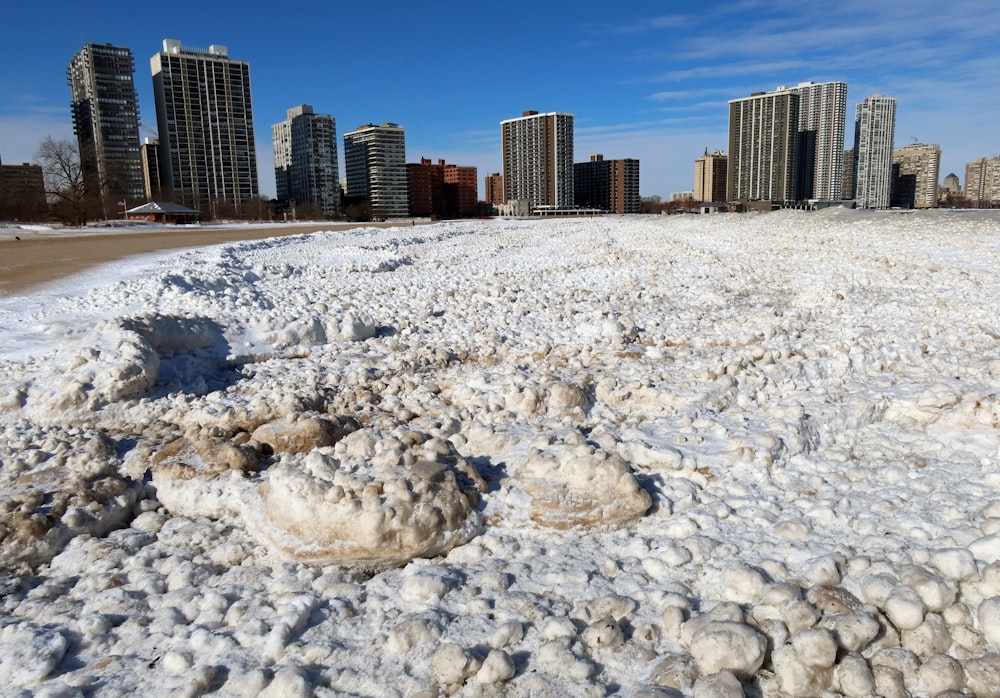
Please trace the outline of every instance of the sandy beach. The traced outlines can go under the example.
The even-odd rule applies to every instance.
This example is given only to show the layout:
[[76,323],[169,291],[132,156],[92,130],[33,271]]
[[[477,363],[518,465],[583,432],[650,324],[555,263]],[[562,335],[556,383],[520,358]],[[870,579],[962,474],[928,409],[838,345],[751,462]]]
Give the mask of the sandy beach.
[[234,227],[177,227],[165,226],[139,230],[98,232],[69,229],[65,231],[48,231],[44,234],[28,231],[0,239],[0,296],[21,294],[33,288],[105,263],[132,256],[166,250],[199,247],[244,240],[255,240],[329,230],[340,230],[367,226],[388,227],[413,224],[408,220],[404,222],[376,223],[322,223],[275,225],[265,224]]

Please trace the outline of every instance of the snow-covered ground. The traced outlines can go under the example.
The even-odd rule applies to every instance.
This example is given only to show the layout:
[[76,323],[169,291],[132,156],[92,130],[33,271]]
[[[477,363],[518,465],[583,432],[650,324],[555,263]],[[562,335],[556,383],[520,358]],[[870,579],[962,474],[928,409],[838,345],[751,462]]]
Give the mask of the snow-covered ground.
[[95,291],[78,284],[0,303],[0,691],[16,695],[450,695],[557,696],[1000,695],[1000,217],[990,212],[871,213],[834,210],[756,215],[450,223],[412,229],[363,229],[227,245],[152,258]]
[[184,225],[172,224],[168,225],[142,220],[115,220],[103,222],[94,222],[86,226],[79,227],[65,226],[59,224],[0,222],[0,240],[13,240],[19,238],[24,240],[37,239],[53,239],[94,235],[135,234],[135,233],[211,229],[231,229],[280,228],[313,227],[320,223],[316,221],[288,222],[275,222],[271,221],[256,223],[222,221],[202,224],[198,223]]

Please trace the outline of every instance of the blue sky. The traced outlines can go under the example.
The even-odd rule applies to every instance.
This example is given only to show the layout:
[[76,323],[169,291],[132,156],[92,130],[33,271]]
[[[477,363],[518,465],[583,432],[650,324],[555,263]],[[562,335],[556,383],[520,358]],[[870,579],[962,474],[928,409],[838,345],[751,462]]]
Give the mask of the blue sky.
[[32,160],[43,137],[72,138],[65,70],[71,57],[86,43],[111,43],[133,49],[144,137],[156,134],[149,59],[169,37],[189,46],[227,45],[230,57],[250,63],[261,192],[274,195],[270,125],[283,120],[289,107],[304,103],[336,118],[341,150],[342,134],[364,123],[392,121],[405,127],[408,162],[426,157],[479,168],[480,196],[484,174],[501,170],[500,122],[529,109],[575,113],[576,161],[600,151],[607,158],[640,158],[642,196],[692,189],[693,161],[707,148],[728,150],[728,100],[786,85],[837,80],[849,83],[847,141],[853,141],[854,106],[871,93],[897,97],[896,147],[918,141],[942,145],[942,176],[953,171],[963,179],[965,162],[1000,153],[1000,4],[993,0],[851,0],[841,1],[783,0],[691,3],[578,1],[549,3],[508,0],[501,3],[437,0],[431,4],[395,1],[291,5],[285,17],[281,5],[261,0],[143,4],[113,0],[98,5],[58,0],[47,2],[10,2],[0,12],[0,154],[5,164]]

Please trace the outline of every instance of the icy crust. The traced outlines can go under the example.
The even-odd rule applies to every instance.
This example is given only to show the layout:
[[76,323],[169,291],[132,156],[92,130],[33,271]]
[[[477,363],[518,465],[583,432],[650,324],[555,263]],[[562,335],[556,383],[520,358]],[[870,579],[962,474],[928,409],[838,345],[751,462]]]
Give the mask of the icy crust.
[[99,536],[127,522],[131,516],[133,506],[142,495],[141,485],[119,474],[115,467],[117,459],[115,444],[105,435],[95,430],[66,427],[41,428],[28,423],[15,421],[4,425],[0,448],[0,570],[22,572],[42,564],[59,552],[69,539],[82,534]]
[[373,230],[226,246],[175,260],[104,291],[26,311],[20,326],[46,351],[14,347],[20,359],[0,362],[0,471],[6,537],[0,544],[0,682],[13,695],[608,695],[1000,695],[1000,433],[997,422],[1000,368],[994,301],[1000,294],[1000,221],[993,212],[892,215],[835,211],[732,217],[663,217],[445,224],[410,232]]

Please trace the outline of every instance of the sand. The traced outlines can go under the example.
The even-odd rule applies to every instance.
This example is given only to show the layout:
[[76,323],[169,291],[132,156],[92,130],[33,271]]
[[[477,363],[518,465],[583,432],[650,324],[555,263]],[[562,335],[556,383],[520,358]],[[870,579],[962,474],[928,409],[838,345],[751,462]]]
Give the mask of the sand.
[[410,220],[387,223],[326,223],[252,226],[223,228],[164,226],[137,231],[98,233],[69,230],[65,232],[48,232],[43,236],[27,231],[19,235],[20,239],[0,239],[0,295],[19,295],[29,292],[34,288],[102,264],[132,256],[167,250],[190,248],[243,240],[252,240],[370,226],[387,227],[414,224]]

